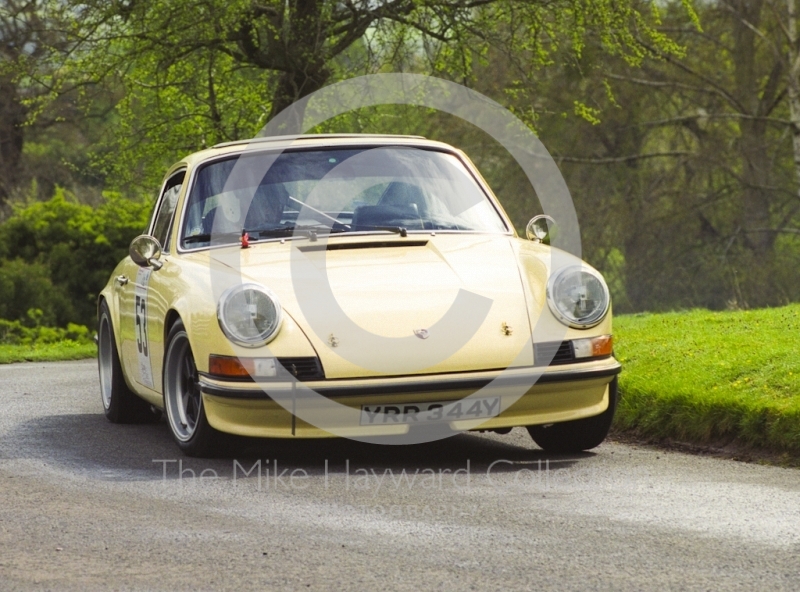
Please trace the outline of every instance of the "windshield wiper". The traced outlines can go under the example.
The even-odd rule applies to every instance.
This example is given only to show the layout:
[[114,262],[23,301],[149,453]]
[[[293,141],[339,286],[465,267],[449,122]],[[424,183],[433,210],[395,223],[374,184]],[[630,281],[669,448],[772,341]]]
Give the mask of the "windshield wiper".
[[343,232],[347,232],[348,228],[333,228],[321,223],[320,225],[298,225],[273,228],[247,230],[247,234],[261,238],[265,238],[285,236],[290,236],[296,234],[309,238],[312,242],[316,240],[319,232],[338,233]]
[[302,212],[302,208],[306,208],[320,216],[335,223],[341,224],[350,229],[350,226],[342,222],[336,218],[318,209],[313,207],[306,203],[291,196],[290,195],[288,199],[300,205]]
[[398,234],[402,237],[407,237],[407,230],[405,227],[397,226],[360,226],[360,228],[365,228],[371,230],[381,230],[391,232]]
[[[354,232],[348,227],[329,227],[323,223],[318,225],[298,225],[259,229],[248,229],[244,231],[252,238],[258,239],[298,235],[315,242],[319,233],[339,233]],[[183,239],[183,244],[204,243],[218,242],[229,242],[233,243],[241,240],[241,235],[237,233],[216,233],[210,234],[205,233],[189,236]],[[403,237],[407,237],[407,228],[398,226],[364,226],[363,229],[393,232]]]
[[188,244],[202,242],[210,242],[214,239],[225,239],[229,239],[233,242],[240,239],[240,235],[236,233],[215,233],[213,234],[200,234],[188,236],[183,238],[183,243]]

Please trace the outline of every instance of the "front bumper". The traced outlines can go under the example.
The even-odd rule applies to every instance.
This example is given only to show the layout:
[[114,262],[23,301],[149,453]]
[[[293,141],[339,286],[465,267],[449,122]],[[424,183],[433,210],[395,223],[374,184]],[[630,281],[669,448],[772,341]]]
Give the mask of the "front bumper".
[[609,401],[608,385],[621,370],[620,364],[613,357],[588,362],[545,368],[517,368],[504,370],[386,378],[321,380],[312,382],[242,382],[220,381],[204,375],[199,381],[206,413],[210,426],[221,431],[245,436],[314,438],[340,436],[401,435],[409,430],[409,424],[369,426],[359,425],[361,405],[382,404],[397,405],[438,401],[455,401],[474,394],[479,397],[499,397],[501,412],[491,419],[451,421],[450,428],[456,431],[501,428],[562,422],[598,415],[607,409]]

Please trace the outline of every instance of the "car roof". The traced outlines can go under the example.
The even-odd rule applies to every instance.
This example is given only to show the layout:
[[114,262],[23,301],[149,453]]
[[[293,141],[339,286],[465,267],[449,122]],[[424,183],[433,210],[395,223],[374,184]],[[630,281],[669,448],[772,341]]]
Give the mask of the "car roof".
[[193,165],[213,157],[265,149],[281,149],[301,147],[330,147],[376,145],[412,146],[450,151],[456,151],[453,147],[445,143],[429,140],[422,136],[377,134],[309,134],[307,135],[293,135],[261,137],[217,144],[207,149],[191,154],[184,158],[181,162]]
[[296,140],[305,142],[309,141],[316,142],[331,140],[356,139],[386,139],[390,140],[405,139],[425,140],[424,136],[414,135],[370,134],[347,133],[330,134],[315,134],[272,136],[258,137],[249,139],[217,144],[211,148],[220,148],[228,146],[232,146],[255,143],[263,143],[290,142]]

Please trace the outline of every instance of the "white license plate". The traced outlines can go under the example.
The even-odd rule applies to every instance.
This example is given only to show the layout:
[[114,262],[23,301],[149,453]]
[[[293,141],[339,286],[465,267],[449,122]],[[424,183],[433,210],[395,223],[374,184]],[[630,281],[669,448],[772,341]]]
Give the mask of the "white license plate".
[[494,417],[500,412],[500,398],[496,397],[486,398],[467,399],[456,401],[446,401],[419,403],[362,405],[361,412],[360,425],[393,425],[405,423],[409,424],[478,419]]

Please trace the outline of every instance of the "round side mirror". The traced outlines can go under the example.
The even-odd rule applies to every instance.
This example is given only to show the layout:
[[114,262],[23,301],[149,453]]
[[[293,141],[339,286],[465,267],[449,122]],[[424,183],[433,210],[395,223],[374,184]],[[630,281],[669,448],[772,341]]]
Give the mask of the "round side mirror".
[[152,266],[157,269],[161,267],[161,263],[158,261],[162,253],[162,248],[158,240],[151,236],[145,235],[140,235],[131,242],[129,249],[129,253],[133,261],[138,265],[143,267],[148,266]]
[[552,234],[556,228],[556,224],[554,219],[547,215],[538,215],[530,220],[526,228],[526,235],[529,240],[546,244],[550,244],[550,239]]

